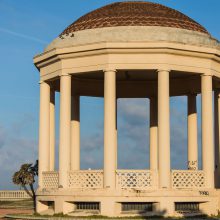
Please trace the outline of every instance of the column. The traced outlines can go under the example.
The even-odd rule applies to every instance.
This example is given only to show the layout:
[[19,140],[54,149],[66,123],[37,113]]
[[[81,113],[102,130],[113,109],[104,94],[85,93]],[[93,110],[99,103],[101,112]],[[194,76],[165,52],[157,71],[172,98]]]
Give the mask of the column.
[[50,94],[50,171],[54,171],[55,167],[55,90],[51,89]]
[[202,75],[201,85],[202,101],[202,159],[203,169],[205,173],[207,186],[209,188],[213,188],[214,186],[214,154],[213,133],[213,127],[212,96],[212,76],[208,75]]
[[71,123],[71,76],[69,75],[62,75],[60,78],[60,133],[59,154],[59,187],[62,188],[66,188],[67,186],[68,171],[70,170],[70,143]]
[[198,168],[198,146],[197,127],[197,115],[196,98],[196,94],[191,94],[189,95],[188,96],[188,169],[191,170],[197,170]]
[[220,90],[218,89],[216,90],[215,91],[215,96],[214,101],[215,99],[214,105],[215,109],[214,110],[215,114],[215,118],[214,122],[215,126],[215,186],[218,187],[220,186],[220,131],[219,127],[220,121]]
[[114,189],[115,187],[115,181],[116,159],[116,140],[116,136],[115,138],[116,132],[116,119],[115,121],[116,115],[116,71],[114,70],[107,70],[105,71],[104,72],[104,187],[107,188]]
[[49,139],[50,133],[50,88],[49,84],[43,81],[41,82],[40,83],[40,105],[39,124],[39,173],[39,180],[38,178],[39,183],[39,187],[41,188],[43,187],[43,183],[42,172],[47,171],[49,171],[49,163],[50,143],[50,137]]
[[170,116],[169,95],[169,71],[167,70],[159,70],[158,73],[158,138],[159,160],[159,184],[160,188],[169,188],[170,186]]
[[150,139],[150,169],[153,170],[158,170],[158,139],[157,135],[158,131],[158,122],[157,118],[158,114],[157,109],[157,100],[155,97],[151,97],[150,100]]
[[116,163],[115,168],[117,171],[118,163],[118,131],[117,130],[118,126],[117,117],[118,114],[117,111],[118,113],[117,108],[117,100],[118,100],[116,97],[116,118],[115,116],[116,120],[116,127],[115,132],[116,130],[115,139],[115,151],[116,157],[115,155],[116,159],[115,157],[115,165]]
[[76,96],[72,96],[71,107],[71,170],[80,170],[80,99],[79,95],[74,95]]

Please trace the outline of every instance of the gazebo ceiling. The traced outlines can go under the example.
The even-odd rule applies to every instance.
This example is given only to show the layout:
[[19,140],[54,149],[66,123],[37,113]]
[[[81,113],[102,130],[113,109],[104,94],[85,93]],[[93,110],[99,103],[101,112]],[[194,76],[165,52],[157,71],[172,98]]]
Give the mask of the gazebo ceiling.
[[[156,70],[119,70],[116,75],[117,79],[117,98],[142,98],[151,96],[157,92],[157,75],[158,75]],[[94,72],[74,74],[72,77],[72,94],[77,94],[82,96],[103,97],[104,95],[104,80],[103,71],[94,71]],[[190,73],[191,72],[170,71],[170,96],[178,96],[185,95],[191,93],[200,93],[200,74]],[[51,81],[51,84],[56,91],[60,92],[60,82],[58,78]]]
[[209,34],[207,30],[198,23],[187,16],[178,11],[159,4],[149,2],[141,1],[136,1],[134,2],[130,1],[128,2],[117,2],[103,7],[93,11],[83,16],[66,28],[60,35],[60,36],[72,34],[73,32],[90,29],[94,29],[107,27],[128,26],[153,26],[170,27],[177,28],[194,31],[202,33]]
[[[117,81],[145,81],[157,80],[157,71],[155,70],[118,70],[117,73]],[[74,74],[73,78],[79,79],[96,80],[104,80],[104,75],[102,71],[98,71],[96,72],[92,72],[80,74]],[[196,76],[199,74],[191,73],[187,72],[189,73],[175,71],[171,71],[170,76],[171,79],[180,78],[182,79],[192,77],[192,76]]]

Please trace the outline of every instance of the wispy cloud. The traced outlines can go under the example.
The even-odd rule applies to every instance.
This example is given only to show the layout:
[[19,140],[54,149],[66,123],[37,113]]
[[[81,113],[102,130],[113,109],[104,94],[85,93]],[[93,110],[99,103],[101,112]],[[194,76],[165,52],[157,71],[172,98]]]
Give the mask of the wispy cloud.
[[20,33],[13,31],[3,28],[0,27],[0,32],[6,33],[10,35],[11,35],[25,39],[39,43],[44,45],[49,43],[45,41],[35,37],[28,35]]
[[16,170],[24,163],[29,163],[34,162],[37,158],[37,140],[26,135],[24,135],[24,131],[33,126],[33,121],[31,116],[25,116],[24,118],[20,118],[12,124],[6,126],[0,125],[0,174],[1,178],[0,185],[0,189],[8,189],[17,188],[17,186],[13,185],[12,180],[11,182],[11,177]]
[[[145,99],[123,99],[118,101],[118,169],[145,169],[149,168],[149,102]],[[0,174],[3,178],[0,182],[0,188],[13,188],[13,184],[11,182],[11,175],[23,162],[34,162],[37,157],[37,140],[28,136],[23,131],[28,129],[28,127],[33,126],[32,122],[33,120],[31,115],[25,115],[25,118],[20,118],[8,127],[0,126]],[[184,99],[179,99],[174,102],[171,102],[171,160],[173,169],[182,169],[186,168],[187,162],[187,138],[186,109],[178,107],[186,104]],[[103,125],[102,127],[97,123],[94,128],[88,133],[82,133],[81,142],[81,168],[84,169],[103,169]],[[56,162],[58,168],[58,146],[56,146]],[[199,132],[199,136],[201,136],[201,132]],[[57,139],[57,145],[59,142]]]

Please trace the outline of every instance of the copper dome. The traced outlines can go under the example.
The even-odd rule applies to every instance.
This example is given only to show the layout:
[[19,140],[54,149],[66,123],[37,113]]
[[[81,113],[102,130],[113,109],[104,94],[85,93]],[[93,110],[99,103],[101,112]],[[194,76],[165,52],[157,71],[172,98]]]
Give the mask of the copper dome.
[[208,34],[207,30],[198,23],[193,20],[187,16],[178,11],[159,4],[148,2],[140,1],[119,2],[107,5],[91,12],[83,16],[66,28],[60,35],[68,35],[74,32],[89,29],[102,28],[106,27],[127,26],[154,26],[169,27],[178,28],[195,31],[203,33]]

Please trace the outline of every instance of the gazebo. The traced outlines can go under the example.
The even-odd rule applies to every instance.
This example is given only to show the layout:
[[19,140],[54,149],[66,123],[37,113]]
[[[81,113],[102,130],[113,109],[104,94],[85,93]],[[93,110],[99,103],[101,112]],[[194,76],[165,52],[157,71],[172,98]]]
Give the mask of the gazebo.
[[[220,120],[220,44],[199,24],[182,13],[162,5],[148,2],[129,1],[115,3],[102,7],[83,16],[69,26],[40,54],[34,57],[34,63],[40,72],[40,106],[39,129],[39,186],[37,192],[37,212],[43,214],[61,213],[75,215],[132,216],[139,215],[153,215],[176,216],[198,214],[217,215],[219,208],[219,194],[218,190],[220,174],[219,124]],[[118,170],[117,165],[117,98],[148,98],[150,102],[150,170]],[[103,170],[80,170],[80,96],[104,97],[104,165]],[[187,96],[188,118],[188,170],[171,170],[170,153],[170,111],[169,100],[171,96]],[[55,170],[55,92],[60,92],[59,157],[59,170]],[[198,168],[198,134],[196,99],[197,94],[201,94],[202,170]]]

